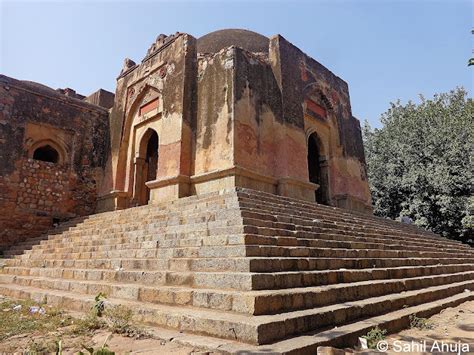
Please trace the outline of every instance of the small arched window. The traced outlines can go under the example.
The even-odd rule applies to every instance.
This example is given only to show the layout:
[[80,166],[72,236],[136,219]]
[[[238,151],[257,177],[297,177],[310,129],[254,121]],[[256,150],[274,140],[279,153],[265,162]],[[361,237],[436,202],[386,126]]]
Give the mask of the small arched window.
[[39,147],[34,151],[33,155],[33,159],[43,161],[54,163],[58,163],[59,159],[59,155],[58,151],[49,145],[46,145]]

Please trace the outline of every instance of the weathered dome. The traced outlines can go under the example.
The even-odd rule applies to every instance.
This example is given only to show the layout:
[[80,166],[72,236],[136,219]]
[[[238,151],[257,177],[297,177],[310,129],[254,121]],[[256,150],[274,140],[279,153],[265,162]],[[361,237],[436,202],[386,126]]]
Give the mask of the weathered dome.
[[268,53],[269,47],[269,39],[262,35],[252,31],[241,29],[225,29],[212,32],[201,37],[197,41],[197,51],[200,53],[215,53],[222,49],[233,45],[244,49],[251,52],[261,52]]

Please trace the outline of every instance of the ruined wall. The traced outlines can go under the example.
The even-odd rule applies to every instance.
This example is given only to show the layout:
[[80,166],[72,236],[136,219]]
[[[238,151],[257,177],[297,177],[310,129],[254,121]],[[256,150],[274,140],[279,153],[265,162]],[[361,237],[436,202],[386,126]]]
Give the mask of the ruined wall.
[[[39,84],[17,80],[4,76],[0,76],[0,250],[13,243],[42,233],[52,225],[53,218],[60,220],[93,213],[95,209],[97,195],[101,185],[108,153],[108,114],[105,109],[62,94],[54,90]],[[45,145],[51,146],[59,152],[59,159],[57,163],[41,161],[32,159],[35,150]]]

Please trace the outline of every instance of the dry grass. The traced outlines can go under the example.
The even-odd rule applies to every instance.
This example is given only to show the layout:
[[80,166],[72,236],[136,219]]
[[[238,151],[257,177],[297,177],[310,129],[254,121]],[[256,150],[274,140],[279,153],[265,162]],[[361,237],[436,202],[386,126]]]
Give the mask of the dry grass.
[[[58,309],[50,307],[29,301],[23,301],[3,300],[0,304],[0,332],[0,341],[4,340],[10,337],[27,333],[33,333],[46,334],[55,331],[59,328],[66,327],[72,324],[73,318]],[[29,309],[34,306],[44,307],[45,314],[36,313],[32,314]],[[17,310],[12,309],[16,306],[21,306],[21,309]]]

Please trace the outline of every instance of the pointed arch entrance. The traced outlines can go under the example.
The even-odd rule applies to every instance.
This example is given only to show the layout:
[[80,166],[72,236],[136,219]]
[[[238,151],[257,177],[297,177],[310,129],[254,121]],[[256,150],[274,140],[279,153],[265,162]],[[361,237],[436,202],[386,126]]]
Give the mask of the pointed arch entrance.
[[150,189],[146,186],[146,182],[155,180],[157,176],[158,161],[159,138],[156,131],[150,128],[145,133],[142,138],[139,145],[138,153],[135,159],[135,187],[134,195],[135,205],[143,205],[147,204],[150,198]]
[[319,185],[319,187],[315,192],[315,199],[317,203],[328,205],[330,204],[329,198],[328,173],[328,164],[326,155],[324,153],[324,148],[316,132],[313,132],[308,139],[308,157],[307,155],[308,165],[309,181]]

